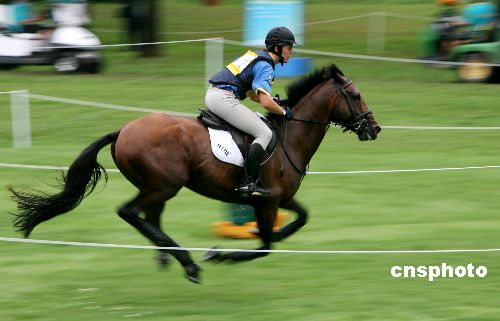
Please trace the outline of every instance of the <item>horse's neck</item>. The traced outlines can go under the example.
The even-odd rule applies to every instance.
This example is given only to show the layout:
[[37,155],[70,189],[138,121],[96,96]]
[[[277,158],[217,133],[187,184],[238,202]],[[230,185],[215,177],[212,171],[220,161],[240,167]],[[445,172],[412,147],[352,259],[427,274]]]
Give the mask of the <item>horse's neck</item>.
[[332,96],[328,92],[329,84],[324,84],[319,87],[312,90],[309,94],[304,97],[294,109],[294,118],[307,121],[322,122],[326,124],[310,123],[292,121],[288,123],[287,136],[287,150],[291,151],[291,157],[298,167],[302,169],[307,165],[319,147],[325,135],[329,120],[328,99]]

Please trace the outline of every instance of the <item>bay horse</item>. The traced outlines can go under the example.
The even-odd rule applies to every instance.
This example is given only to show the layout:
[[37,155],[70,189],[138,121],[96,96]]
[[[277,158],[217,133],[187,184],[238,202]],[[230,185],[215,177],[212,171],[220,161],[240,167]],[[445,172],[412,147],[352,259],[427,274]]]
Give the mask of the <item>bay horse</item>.
[[[202,195],[225,202],[251,205],[255,210],[258,229],[257,234],[262,242],[261,251],[239,251],[224,253],[215,250],[206,254],[205,259],[216,261],[246,261],[268,255],[273,243],[285,239],[306,224],[308,212],[294,197],[306,172],[307,166],[319,146],[331,124],[337,124],[357,134],[359,140],[375,140],[381,129],[372,115],[358,89],[335,65],[330,65],[301,78],[287,88],[288,102],[294,113],[294,119],[287,121],[283,116],[273,115],[266,116],[275,124],[278,135],[277,148],[273,155],[261,168],[261,175],[264,185],[272,191],[270,197],[242,199],[235,190],[244,175],[244,168],[219,161],[213,155],[207,128],[196,118],[176,116],[159,113],[150,114],[130,122],[121,129],[103,136],[85,148],[63,176],[61,191],[53,195],[38,191],[30,192],[16,190],[11,186],[7,186],[19,208],[13,219],[14,227],[27,238],[37,225],[73,209],[94,190],[99,180],[103,177],[107,180],[106,170],[97,162],[98,152],[107,145],[111,143],[111,154],[118,169],[139,190],[138,195],[118,209],[118,215],[135,228],[158,247],[181,247],[161,229],[160,217],[167,201],[175,196],[183,186]],[[201,269],[192,259],[189,252],[183,249],[159,249],[159,264],[166,264],[170,255],[176,258],[184,268],[186,277],[192,282],[199,283]],[[294,211],[298,216],[291,222],[273,233],[274,222],[278,207]]]

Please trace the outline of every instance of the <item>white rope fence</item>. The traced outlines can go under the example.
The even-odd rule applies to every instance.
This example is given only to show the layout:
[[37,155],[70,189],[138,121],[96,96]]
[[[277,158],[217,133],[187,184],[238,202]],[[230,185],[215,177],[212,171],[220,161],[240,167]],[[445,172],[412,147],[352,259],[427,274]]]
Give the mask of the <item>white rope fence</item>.
[[166,111],[158,109],[144,108],[130,106],[118,105],[103,103],[88,101],[73,99],[69,99],[65,98],[40,95],[28,93],[29,98],[55,102],[68,104],[75,105],[87,106],[99,108],[127,111],[147,113],[153,113],[155,112],[181,116],[195,117],[198,115],[191,113],[184,113],[180,112]]
[[[472,66],[487,66],[500,67],[500,64],[496,63],[485,63],[463,62],[459,62],[435,60],[416,59],[406,58],[375,56],[343,53],[339,52],[330,52],[315,50],[295,48],[294,51],[300,53],[312,55],[332,57],[348,58],[364,60],[370,60],[394,62],[404,63],[427,64],[435,64],[455,66],[465,65]],[[52,49],[85,48],[95,48],[95,49],[111,47],[128,47],[133,46],[156,45],[197,42],[214,41],[221,41],[226,44],[248,47],[254,47],[243,42],[225,39],[221,40],[221,38],[203,38],[201,39],[193,39],[176,41],[141,43],[113,44],[107,45],[85,46],[67,46],[59,47],[55,46],[45,47],[39,47],[36,49]]]
[[[14,93],[19,96],[25,97],[26,96],[33,99],[43,100],[74,105],[86,106],[106,109],[110,109],[146,113],[153,113],[155,112],[188,117],[196,117],[198,114],[190,113],[176,112],[150,108],[144,108],[131,106],[119,105],[89,101],[43,95],[35,94],[23,91],[9,91],[5,92],[0,92],[0,94],[9,94]],[[493,131],[500,130],[500,127],[490,126],[435,126],[414,126],[382,125],[382,129],[394,129],[417,130],[495,130]]]
[[203,38],[201,39],[193,39],[173,41],[155,42],[138,43],[118,44],[99,45],[71,46],[54,46],[36,47],[36,49],[58,49],[79,48],[93,48],[98,49],[98,48],[121,47],[137,46],[154,45],[163,45],[168,44],[187,43],[198,42],[213,41],[221,38]]
[[[406,169],[384,170],[367,170],[345,171],[313,171],[305,173],[308,175],[320,175],[331,174],[335,175],[354,174],[367,174],[390,173],[424,172],[441,171],[475,170],[480,169],[496,169],[500,168],[500,165],[488,165],[486,166],[453,167],[437,168]],[[62,166],[32,165],[26,164],[6,163],[0,163],[0,167],[11,168],[38,169],[36,170],[68,170],[70,167]],[[119,169],[106,169],[106,171],[113,173],[119,173]]]
[[[427,64],[436,64],[441,65],[460,66],[464,65],[471,66],[489,66],[500,67],[500,63],[475,63],[459,62],[449,61],[435,60],[419,59],[403,58],[393,57],[375,56],[355,54],[349,54],[337,52],[328,52],[315,50],[301,49],[294,49],[295,52],[306,54],[332,57],[351,58],[364,60],[368,60],[383,61],[404,63]],[[226,40],[223,42],[228,43],[236,44],[239,42],[230,41]]]
[[453,126],[380,126],[384,129],[403,129],[424,130],[500,130],[500,127],[491,127],[487,126],[483,127]]
[[454,171],[461,170],[484,169],[489,169],[500,168],[497,164],[492,166],[481,166],[459,167],[433,168],[413,169],[407,169],[385,170],[368,170],[348,171],[312,172],[307,172],[307,174],[318,174],[322,175],[327,174],[334,174],[338,175],[345,174],[365,174],[388,173],[398,173],[419,172],[442,171]]
[[[463,62],[459,62],[436,60],[420,59],[402,58],[394,57],[376,56],[368,55],[352,54],[337,52],[330,52],[315,50],[306,49],[294,48],[294,52],[312,55],[332,57],[349,58],[364,60],[368,60],[383,61],[404,63],[425,64],[435,64],[455,66],[465,65],[470,66],[489,66],[500,67],[500,63],[479,63]],[[229,44],[241,46],[249,46],[243,42],[225,39],[224,39],[224,44]]]
[[[324,24],[351,20],[370,17],[380,15],[384,15],[388,17],[426,21],[431,21],[435,19],[434,17],[430,17],[404,14],[388,12],[373,12],[371,13],[330,19],[317,21],[308,22],[303,24],[305,26]],[[220,34],[235,33],[239,33],[244,31],[244,29],[234,29],[230,30],[222,30],[200,31],[194,31],[160,32],[157,34],[164,35],[190,35],[213,34]],[[94,31],[106,33],[124,33],[127,31],[117,30],[97,29],[93,29]]]
[[43,240],[0,237],[0,241],[20,243],[42,244],[71,246],[92,247],[117,248],[134,249],[164,250],[181,251],[201,251],[205,252],[209,251],[218,252],[232,252],[236,251],[256,253],[277,253],[300,254],[413,254],[424,253],[428,254],[433,253],[463,253],[486,252],[500,252],[500,248],[480,249],[459,249],[415,250],[255,250],[247,249],[225,248],[209,248],[195,247],[191,248],[179,247],[161,247],[153,246],[129,245],[102,243],[73,242],[63,241]]

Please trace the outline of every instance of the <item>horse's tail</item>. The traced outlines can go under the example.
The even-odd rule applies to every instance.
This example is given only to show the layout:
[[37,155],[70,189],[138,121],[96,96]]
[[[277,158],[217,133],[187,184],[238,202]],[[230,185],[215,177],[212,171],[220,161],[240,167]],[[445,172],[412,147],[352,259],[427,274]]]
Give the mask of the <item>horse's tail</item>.
[[84,149],[78,157],[71,165],[66,174],[62,174],[62,191],[54,195],[35,190],[34,192],[25,192],[17,191],[11,186],[6,187],[12,192],[12,197],[17,203],[19,213],[12,213],[15,217],[13,221],[14,226],[18,232],[22,232],[26,238],[37,225],[54,217],[67,212],[77,207],[84,197],[88,196],[92,192],[103,175],[106,181],[108,179],[106,171],[97,161],[97,156],[100,150],[105,146],[117,140],[120,130],[106,135],[97,140]]

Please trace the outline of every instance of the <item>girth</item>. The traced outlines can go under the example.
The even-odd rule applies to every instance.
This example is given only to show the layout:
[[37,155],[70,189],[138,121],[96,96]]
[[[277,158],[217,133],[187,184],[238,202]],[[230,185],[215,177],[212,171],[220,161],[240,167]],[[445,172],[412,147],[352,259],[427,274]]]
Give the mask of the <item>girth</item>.
[[[242,154],[246,158],[248,147],[255,138],[243,132],[207,109],[200,109],[197,118],[207,127],[217,130],[221,130],[228,131],[232,137],[239,149]],[[265,124],[271,129],[272,133],[272,138],[266,149],[266,153],[272,154],[276,147],[277,141],[277,135],[275,130],[271,126],[268,120],[262,117],[261,118]],[[265,157],[266,160],[269,157]]]

